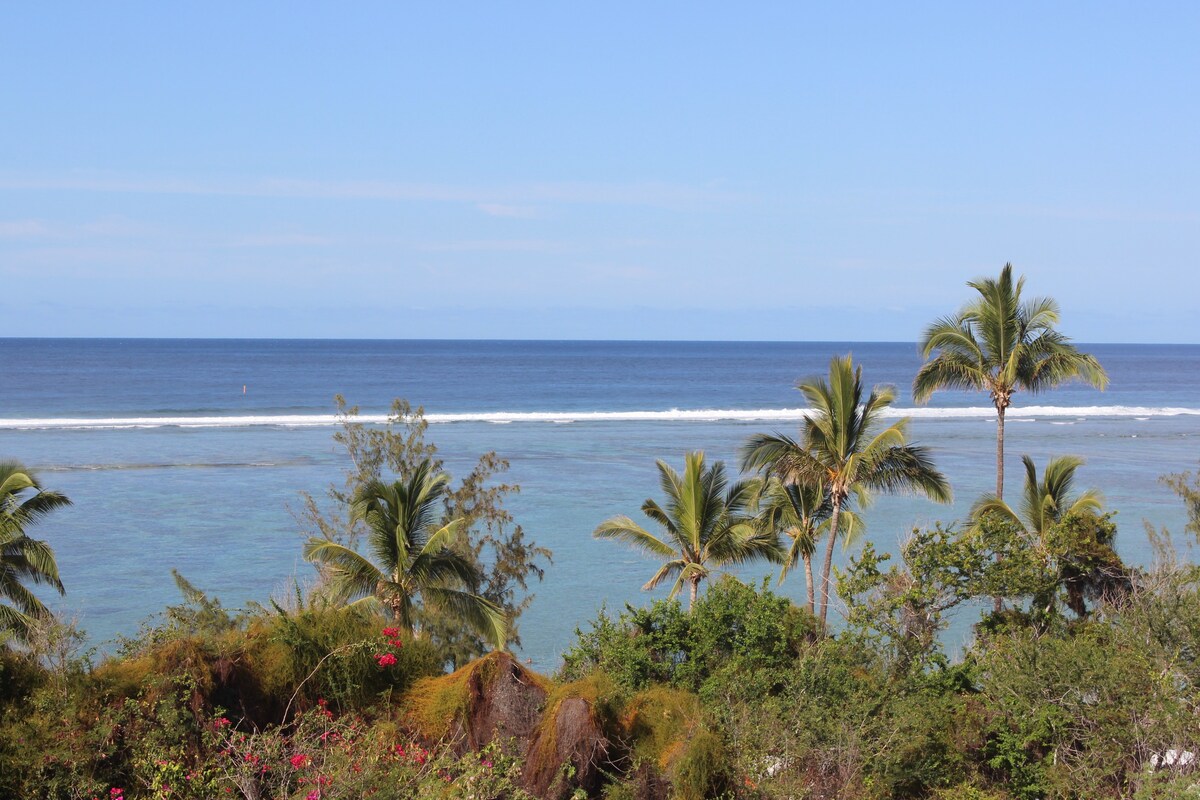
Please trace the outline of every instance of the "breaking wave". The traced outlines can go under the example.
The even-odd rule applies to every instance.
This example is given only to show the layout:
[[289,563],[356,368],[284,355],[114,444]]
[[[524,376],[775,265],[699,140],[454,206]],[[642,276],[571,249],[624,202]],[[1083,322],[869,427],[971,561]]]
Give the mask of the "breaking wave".
[[[431,413],[425,417],[430,424],[475,423],[553,423],[558,424],[620,422],[744,422],[797,422],[806,416],[806,409],[707,409],[687,410],[668,410],[592,411],[560,411]],[[0,418],[0,430],[130,429],[149,428],[331,427],[341,423],[341,418],[327,414],[314,415],[295,414],[291,415],[188,416],[8,418]],[[1200,416],[1200,408],[1123,406],[1028,406],[1008,408],[1006,418],[1032,420],[1042,418],[1135,418],[1141,420],[1157,417]],[[989,406],[951,407],[889,408],[884,411],[884,417],[927,419],[994,419],[995,409]],[[362,414],[353,419],[364,424],[384,424],[389,418],[383,414]]]

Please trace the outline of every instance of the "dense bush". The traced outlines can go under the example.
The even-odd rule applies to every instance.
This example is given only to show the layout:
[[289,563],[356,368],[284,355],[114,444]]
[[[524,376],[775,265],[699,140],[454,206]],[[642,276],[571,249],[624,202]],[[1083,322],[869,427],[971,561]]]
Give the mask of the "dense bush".
[[211,722],[214,715],[231,721],[231,731],[290,731],[306,710],[318,708],[327,713],[370,710],[424,676],[441,673],[442,661],[436,648],[424,641],[400,641],[384,619],[367,611],[308,604],[296,609],[229,615],[202,595],[192,595],[191,602],[168,610],[161,623],[124,644],[121,653],[93,668],[85,657],[44,652],[6,653],[0,663],[4,678],[0,723],[0,797],[81,798],[104,795],[119,786],[129,798],[167,796],[156,787],[170,780],[165,775],[189,775],[198,787],[212,766]]
[[577,642],[565,653],[561,677],[572,681],[600,668],[625,688],[635,690],[662,683],[708,695],[732,680],[756,695],[776,691],[786,678],[785,672],[816,628],[814,617],[764,586],[759,591],[727,576],[715,582],[687,614],[677,600],[657,601],[647,608],[628,608],[615,619],[603,609],[588,631],[577,630]]

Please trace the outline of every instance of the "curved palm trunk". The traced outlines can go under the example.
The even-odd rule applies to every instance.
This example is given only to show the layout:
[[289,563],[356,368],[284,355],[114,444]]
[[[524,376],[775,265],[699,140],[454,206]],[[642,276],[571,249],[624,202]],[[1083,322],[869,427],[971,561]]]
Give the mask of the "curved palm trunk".
[[694,577],[688,580],[690,584],[689,607],[689,614],[690,614],[697,598],[698,588],[700,581],[700,577]]
[[803,556],[806,582],[807,606],[809,613],[815,615],[815,588],[811,556]]
[[821,585],[822,593],[820,617],[823,629],[826,623],[829,604],[830,580],[834,547],[837,536],[841,502],[841,498],[834,498],[830,521],[830,530],[821,578]]

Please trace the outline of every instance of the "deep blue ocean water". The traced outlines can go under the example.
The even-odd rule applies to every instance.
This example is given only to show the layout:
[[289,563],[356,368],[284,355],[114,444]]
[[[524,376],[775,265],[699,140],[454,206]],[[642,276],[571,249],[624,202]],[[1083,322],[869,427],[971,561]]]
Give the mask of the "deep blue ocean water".
[[[370,417],[384,415],[395,396],[423,405],[433,422],[429,432],[453,472],[463,472],[483,451],[496,450],[513,464],[508,477],[523,487],[510,507],[533,538],[554,550],[554,562],[521,624],[525,655],[542,669],[554,669],[575,628],[593,617],[597,607],[649,602],[639,588],[654,570],[651,562],[615,543],[592,540],[591,530],[608,515],[637,512],[644,498],[657,495],[656,458],[680,465],[684,451],[697,448],[733,463],[742,441],[759,430],[796,431],[802,403],[795,380],[826,371],[831,355],[852,352],[868,383],[895,384],[901,413],[912,413],[911,438],[930,447],[957,494],[951,507],[910,498],[881,498],[867,513],[868,537],[887,551],[914,525],[961,518],[977,495],[994,487],[994,415],[985,395],[940,392],[928,406],[914,409],[907,390],[921,359],[911,343],[849,343],[0,339],[0,459],[19,459],[39,471],[44,484],[67,493],[75,503],[36,529],[56,548],[68,595],[57,606],[76,618],[98,643],[136,631],[139,621],[178,599],[168,572],[173,567],[232,607],[283,590],[293,577],[311,581],[312,569],[300,559],[301,531],[292,514],[301,491],[317,494],[341,478],[346,460],[332,442],[333,395],[341,393]],[[1018,394],[1007,425],[1008,491],[1020,490],[1020,455],[1029,454],[1041,465],[1047,457],[1072,452],[1086,458],[1081,484],[1100,489],[1118,514],[1120,551],[1131,561],[1149,560],[1143,520],[1181,530],[1185,512],[1158,476],[1195,468],[1200,455],[1200,345],[1084,345],[1103,362],[1112,380],[1105,393],[1075,384],[1035,397]],[[797,574],[781,590],[799,598],[803,588]],[[741,574],[746,579],[767,574],[759,567]]]

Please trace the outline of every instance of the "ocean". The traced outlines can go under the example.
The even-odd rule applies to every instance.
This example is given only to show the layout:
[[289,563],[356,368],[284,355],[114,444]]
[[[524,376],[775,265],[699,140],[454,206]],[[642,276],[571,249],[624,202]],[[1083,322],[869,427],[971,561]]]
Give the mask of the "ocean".
[[[913,526],[960,520],[978,496],[994,487],[994,411],[983,394],[938,393],[927,406],[913,407],[908,389],[921,361],[913,343],[668,342],[0,339],[0,458],[21,460],[75,503],[30,531],[54,546],[68,594],[51,604],[76,621],[102,649],[117,636],[135,634],[141,621],[179,599],[169,574],[172,567],[232,608],[286,590],[292,580],[312,581],[313,569],[300,558],[299,492],[321,493],[342,479],[347,459],[333,442],[335,393],[360,406],[365,419],[382,419],[396,396],[424,406],[431,422],[428,434],[454,474],[463,474],[484,451],[494,450],[512,463],[506,479],[523,487],[508,505],[533,540],[553,550],[554,560],[521,622],[522,655],[543,671],[556,669],[562,650],[603,604],[614,611],[666,595],[639,591],[655,565],[634,551],[590,536],[597,523],[617,513],[637,517],[643,499],[658,495],[656,458],[681,468],[684,452],[700,448],[736,471],[737,451],[748,436],[759,431],[796,432],[803,404],[795,382],[826,371],[831,355],[853,353],[866,382],[897,387],[896,416],[911,416],[910,439],[929,446],[956,493],[953,505],[941,506],[911,497],[881,497],[866,513],[869,540],[891,551]],[[1079,485],[1100,489],[1117,515],[1119,552],[1133,563],[1151,559],[1143,522],[1182,532],[1185,510],[1158,477],[1196,468],[1200,449],[1200,345],[1080,345],[1099,358],[1111,377],[1105,393],[1077,383],[1037,396],[1017,394],[1006,425],[1006,494],[1020,492],[1022,454],[1041,464],[1056,454],[1084,456]],[[798,599],[803,594],[801,574],[795,572],[779,590]],[[770,571],[764,565],[738,574],[758,581]]]

